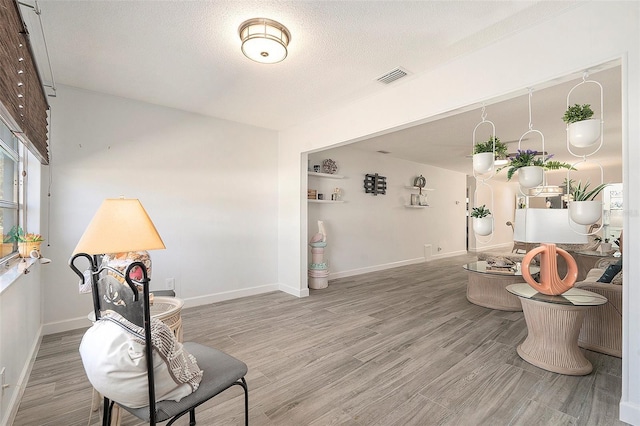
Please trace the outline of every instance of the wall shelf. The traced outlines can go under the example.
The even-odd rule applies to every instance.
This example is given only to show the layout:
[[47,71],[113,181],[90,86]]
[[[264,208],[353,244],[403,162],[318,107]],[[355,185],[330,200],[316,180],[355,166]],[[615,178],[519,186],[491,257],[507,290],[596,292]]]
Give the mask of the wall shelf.
[[324,173],[308,171],[308,175],[310,176],[322,178],[339,179],[343,179],[344,177],[343,175],[333,174]]
[[[420,190],[420,188],[415,186],[405,186],[405,189]],[[435,189],[433,188],[422,188],[423,191],[435,191]]]
[[428,208],[431,206],[427,205],[405,205],[406,208]]
[[308,199],[308,202],[311,203],[343,203],[346,201],[342,200],[324,200],[312,199]]

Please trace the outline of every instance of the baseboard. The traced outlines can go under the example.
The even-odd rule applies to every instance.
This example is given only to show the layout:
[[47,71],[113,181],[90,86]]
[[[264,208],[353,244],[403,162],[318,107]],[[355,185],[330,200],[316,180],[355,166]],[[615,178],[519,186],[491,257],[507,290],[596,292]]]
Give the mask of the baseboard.
[[283,284],[279,284],[278,289],[283,292],[287,293],[300,298],[309,296],[309,289],[307,288],[301,289],[297,289]]
[[433,255],[431,260],[448,258],[467,254],[467,250],[459,250],[461,251],[449,252],[443,254],[439,254]]
[[271,292],[280,290],[279,285],[277,284],[271,284],[267,285],[259,286],[239,290],[235,290],[218,293],[190,298],[183,298],[184,302],[184,308],[200,306],[219,302],[234,299]]
[[91,324],[87,316],[82,316],[84,317],[80,317],[67,320],[44,324],[42,327],[42,335],[48,335],[57,333],[62,332],[84,328],[88,328]]
[[627,401],[621,401],[619,405],[619,419],[622,421],[631,425],[640,425],[640,405],[634,404]]
[[488,245],[480,247],[473,248],[469,248],[468,252],[475,253],[485,251],[487,250],[502,249],[508,250],[510,253],[513,247],[513,243],[502,243],[500,244]]
[[421,257],[422,258],[418,258],[384,264],[370,266],[368,267],[338,272],[330,273],[329,280],[334,279],[348,277],[362,274],[371,272],[375,272],[393,268],[425,262],[425,258]]
[[32,370],[37,356],[42,339],[43,333],[43,327],[42,326],[37,334],[30,352],[29,360],[24,366],[16,385],[16,390],[12,395],[11,399],[7,407],[7,414],[4,419],[0,419],[0,425],[11,425],[13,424],[21,402]]

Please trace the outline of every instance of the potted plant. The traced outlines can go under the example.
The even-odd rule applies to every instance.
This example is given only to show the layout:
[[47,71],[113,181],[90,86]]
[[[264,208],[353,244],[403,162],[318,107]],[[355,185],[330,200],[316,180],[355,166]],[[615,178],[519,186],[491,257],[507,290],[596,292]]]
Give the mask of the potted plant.
[[[600,246],[599,247],[601,252],[603,253],[607,253],[611,252],[612,248],[612,244],[610,241],[610,239],[605,237],[604,240],[600,237],[594,237],[596,241],[600,242]],[[616,245],[620,246],[619,245],[619,244],[616,240]],[[613,234],[612,237],[616,237]]]
[[18,242],[18,249],[20,256],[25,258],[30,256],[33,251],[40,253],[40,248],[41,244],[44,239],[40,234],[30,233],[25,233],[21,226],[13,226],[7,235],[3,238],[3,247],[4,249],[4,244],[11,244],[11,250],[6,254],[3,248],[3,255],[8,254],[13,251],[13,244]]
[[493,219],[491,216],[492,214],[488,208],[484,205],[472,208],[471,216],[473,219],[473,228],[475,233],[482,236],[486,236],[491,234],[493,230]]
[[601,131],[601,124],[600,120],[591,118],[594,113],[589,104],[574,104],[573,106],[569,106],[565,112],[563,119],[567,124],[567,128],[569,140],[572,145],[583,148],[594,144],[599,139]]
[[499,158],[506,158],[507,152],[507,148],[506,144],[502,143],[498,137],[490,136],[488,140],[484,142],[479,142],[474,145],[473,158],[473,167],[476,172],[481,174],[490,172],[494,165],[494,161]]
[[572,199],[569,204],[569,212],[571,219],[576,223],[583,225],[589,225],[595,223],[600,219],[602,210],[602,203],[599,201],[594,200],[608,184],[601,184],[591,190],[589,190],[590,183],[588,181],[583,185],[580,180],[572,189]]
[[519,181],[521,186],[525,188],[532,188],[543,183],[543,170],[555,170],[563,168],[570,169],[574,169],[570,164],[557,161],[548,161],[553,157],[553,153],[544,158],[538,151],[532,150],[518,150],[516,155],[510,159],[510,163],[496,171],[499,171],[507,167],[507,180],[511,179],[516,171],[518,172]]

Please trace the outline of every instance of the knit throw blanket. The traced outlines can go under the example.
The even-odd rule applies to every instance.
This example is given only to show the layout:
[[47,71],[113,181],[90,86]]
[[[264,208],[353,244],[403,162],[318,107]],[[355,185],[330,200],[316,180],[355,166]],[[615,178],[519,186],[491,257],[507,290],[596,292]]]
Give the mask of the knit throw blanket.
[[[176,340],[175,336],[169,327],[161,321],[152,317],[151,320],[151,334],[152,348],[164,361],[167,364],[170,375],[177,384],[189,384],[193,391],[197,390],[201,381],[204,372],[198,366],[195,357],[186,351],[181,343]],[[106,320],[118,325],[133,336],[135,340],[145,346],[145,337],[144,328],[138,326],[132,323],[114,311],[108,310],[102,315],[101,320]]]

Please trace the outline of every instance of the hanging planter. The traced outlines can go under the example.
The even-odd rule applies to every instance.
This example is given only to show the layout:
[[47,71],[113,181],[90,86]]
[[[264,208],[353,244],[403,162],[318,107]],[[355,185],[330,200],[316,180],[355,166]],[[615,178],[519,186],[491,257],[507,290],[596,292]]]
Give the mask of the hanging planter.
[[518,168],[518,177],[520,185],[524,188],[532,188],[541,185],[543,182],[544,176],[544,172],[543,167],[539,166],[526,166]]
[[474,154],[472,160],[473,158],[473,168],[476,173],[484,174],[491,172],[494,166],[494,156],[493,152],[481,152],[483,153]]
[[478,235],[482,236],[486,236],[490,235],[493,231],[493,220],[491,211],[483,204],[482,206],[473,208],[471,214],[472,219],[473,217],[473,226],[474,232]]
[[598,201],[572,201],[569,206],[569,211],[571,220],[576,223],[582,225],[590,225],[598,222],[600,219],[602,211],[602,202]]
[[568,126],[569,140],[572,145],[576,147],[583,148],[588,147],[594,144],[599,140],[601,133],[601,124],[599,119],[590,119],[571,123]]
[[479,218],[473,217],[473,226],[474,232],[478,235],[482,236],[486,236],[490,235],[493,231],[493,217],[485,217]]
[[580,181],[572,188],[571,193],[573,200],[569,205],[569,211],[571,220],[580,225],[590,225],[599,221],[602,213],[602,201],[594,200],[607,185],[603,183],[591,190],[589,190],[589,181],[584,184]]

